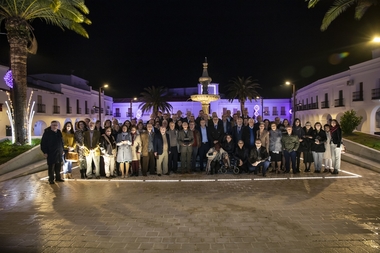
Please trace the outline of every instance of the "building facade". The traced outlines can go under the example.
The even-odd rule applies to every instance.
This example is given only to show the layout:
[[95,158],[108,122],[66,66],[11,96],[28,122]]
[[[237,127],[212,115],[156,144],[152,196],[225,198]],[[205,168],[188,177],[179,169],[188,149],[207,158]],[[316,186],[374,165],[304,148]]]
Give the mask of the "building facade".
[[349,70],[321,79],[297,91],[296,95],[297,109],[296,116],[301,119],[302,124],[308,121],[314,123],[318,121],[324,124],[328,123],[332,119],[336,119],[339,121],[345,111],[354,110],[358,116],[363,116],[363,120],[356,130],[366,133],[373,134],[380,131],[380,51],[378,49],[373,51],[373,59],[351,66]]

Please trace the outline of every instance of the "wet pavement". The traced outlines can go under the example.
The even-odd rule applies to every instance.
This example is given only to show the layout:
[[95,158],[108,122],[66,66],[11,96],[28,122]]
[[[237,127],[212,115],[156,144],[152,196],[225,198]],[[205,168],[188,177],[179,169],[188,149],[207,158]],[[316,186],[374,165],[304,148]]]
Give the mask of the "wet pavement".
[[206,175],[197,173],[181,175],[137,177],[122,179],[80,180],[78,170],[73,171],[76,179],[50,185],[46,182],[47,171],[14,179],[0,183],[0,252],[177,252],[238,252],[380,252],[380,181],[377,173],[342,161],[342,172],[338,175],[303,173],[295,175],[289,174],[269,174],[265,179],[261,176],[242,174]]

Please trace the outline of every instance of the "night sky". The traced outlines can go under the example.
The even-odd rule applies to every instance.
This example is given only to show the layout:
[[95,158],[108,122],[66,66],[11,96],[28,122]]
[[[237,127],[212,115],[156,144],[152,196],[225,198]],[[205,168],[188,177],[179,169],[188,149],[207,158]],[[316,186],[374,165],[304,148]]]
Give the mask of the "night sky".
[[[375,33],[380,33],[380,6],[371,7],[361,21],[354,20],[354,8],[350,9],[333,22],[326,32],[321,32],[319,28],[324,14],[332,1],[323,1],[313,9],[307,9],[307,3],[303,0],[137,0],[121,0],[117,1],[103,0],[87,0],[86,4],[90,10],[89,17],[93,24],[85,27],[91,39],[86,39],[69,30],[65,31],[37,20],[32,23],[39,47],[36,55],[30,55],[28,62],[28,73],[74,74],[89,81],[94,90],[105,83],[109,84],[106,94],[115,97],[135,97],[148,86],[183,87],[196,86],[201,75],[204,57],[208,57],[209,67],[209,74],[215,82],[220,84],[220,93],[225,92],[228,81],[239,76],[252,76],[264,88],[258,92],[265,98],[291,97],[291,88],[283,85],[286,80],[290,80],[300,88],[321,78],[346,70],[351,65],[371,59],[371,46],[368,42]],[[0,64],[9,65],[9,48],[5,36],[0,34]],[[1,32],[5,32],[3,24]]]

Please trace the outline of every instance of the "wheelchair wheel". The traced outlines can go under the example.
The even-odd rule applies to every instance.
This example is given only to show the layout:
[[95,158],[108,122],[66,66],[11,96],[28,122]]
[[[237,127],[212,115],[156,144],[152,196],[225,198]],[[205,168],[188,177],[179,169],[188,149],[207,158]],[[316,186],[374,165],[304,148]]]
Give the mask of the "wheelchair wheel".
[[234,166],[233,167],[233,173],[235,174],[239,174],[240,170],[238,167]]
[[227,173],[228,169],[227,167],[223,165],[220,169],[219,172],[224,174]]

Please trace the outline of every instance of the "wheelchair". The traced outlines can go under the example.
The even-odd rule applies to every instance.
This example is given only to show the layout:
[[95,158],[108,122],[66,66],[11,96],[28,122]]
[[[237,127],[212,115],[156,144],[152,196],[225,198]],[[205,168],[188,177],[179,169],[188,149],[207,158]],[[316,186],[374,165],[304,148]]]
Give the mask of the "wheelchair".
[[229,159],[226,161],[221,161],[221,165],[219,171],[218,169],[218,173],[223,174],[227,174],[225,173],[231,172],[236,175],[237,174],[239,174],[240,170],[237,166],[237,160],[231,156],[229,154]]

